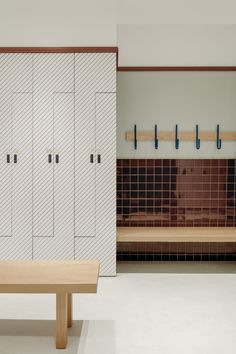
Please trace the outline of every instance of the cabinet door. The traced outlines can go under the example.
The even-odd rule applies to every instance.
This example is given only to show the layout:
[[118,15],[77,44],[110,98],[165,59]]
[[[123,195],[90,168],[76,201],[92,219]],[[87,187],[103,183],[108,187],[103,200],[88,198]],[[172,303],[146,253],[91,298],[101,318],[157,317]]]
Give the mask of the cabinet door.
[[[76,77],[75,82],[76,112],[75,110],[76,128],[76,157],[75,190],[76,201],[75,206],[75,259],[99,259],[101,263],[100,275],[116,275],[116,198],[115,194],[116,184],[115,174],[116,170],[115,158],[116,148],[116,141],[115,137],[116,129],[116,55],[112,53],[95,53],[93,54],[80,54],[76,55],[75,68]],[[89,156],[92,150],[94,154],[94,159],[93,168],[95,168],[95,172],[89,168]],[[87,164],[81,162],[86,157]],[[79,158],[80,150],[83,154]]]
[[88,238],[96,236],[96,149],[95,145],[96,139],[96,123],[95,100],[96,92],[116,91],[116,56],[112,53],[84,53],[75,55],[75,236]]
[[12,142],[10,158],[11,174],[10,178],[11,184],[11,195],[10,199],[11,203],[11,210],[10,214],[11,220],[11,237],[0,238],[0,255],[1,259],[32,259],[32,93],[16,93],[12,95],[12,105],[11,109],[12,113],[11,125],[11,136]]
[[74,129],[74,54],[37,54],[34,58],[34,170],[34,197],[33,212],[34,216],[33,221],[34,225],[33,254],[34,259],[74,259],[74,241],[73,237],[74,227],[73,214],[74,196]]
[[94,79],[91,73],[88,60],[89,54],[76,55],[75,66],[75,82],[76,86],[75,103],[75,236],[90,237],[95,237],[95,220],[96,216],[95,199],[95,154],[95,122],[94,99]]
[[98,239],[97,246],[100,256],[103,261],[103,272],[106,271],[106,274],[114,275],[116,271],[116,93],[97,93],[95,103],[96,101],[96,157],[97,161],[96,166],[96,238]]
[[33,173],[34,177],[33,192],[33,235],[36,237],[54,237],[54,166],[53,162],[54,158],[54,92],[72,92],[74,88],[74,54],[36,54],[33,58],[34,86],[34,154]]
[[53,246],[53,251],[56,257],[74,259],[74,93],[58,93],[54,95],[54,236],[56,245]]
[[83,107],[80,106],[80,99],[77,95],[76,100],[78,107],[76,109],[75,134],[75,236],[90,237],[94,237],[96,231],[95,227],[96,215],[96,208],[95,204],[96,192],[95,146],[95,119],[93,110],[87,109],[83,112]]
[[12,95],[3,91],[0,91],[0,237],[8,237],[12,236],[11,220],[12,218],[12,172],[11,153],[12,131],[11,99]]
[[99,259],[101,262],[101,275],[115,275],[116,271],[116,141],[115,137],[116,133],[116,93],[98,93],[95,95],[96,127],[96,152],[95,156],[96,168],[96,237],[91,238],[77,237],[75,244],[75,255],[76,259]]
[[[32,258],[32,174],[32,54],[0,54],[0,197],[0,259],[28,259]],[[17,163],[14,163],[14,155],[17,155]]]
[[12,185],[12,234],[16,241],[13,248],[15,247],[20,258],[32,258],[32,93],[18,93],[13,94],[12,105],[12,168],[13,172]]
[[52,164],[54,165],[53,186],[53,237],[34,237],[34,259],[74,259],[74,93],[55,93],[53,96],[53,113],[54,139],[53,137],[54,144]]

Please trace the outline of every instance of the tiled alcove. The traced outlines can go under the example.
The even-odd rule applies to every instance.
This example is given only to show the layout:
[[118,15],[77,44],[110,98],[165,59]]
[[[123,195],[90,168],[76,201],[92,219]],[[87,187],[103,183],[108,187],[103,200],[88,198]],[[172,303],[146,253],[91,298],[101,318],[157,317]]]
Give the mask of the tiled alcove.
[[[134,227],[236,227],[236,159],[118,159],[117,164],[117,226]],[[140,260],[153,260],[190,259],[194,260],[217,259],[227,260],[235,251],[235,243],[225,243],[173,243],[169,242],[159,243],[118,243],[118,259],[126,258]]]

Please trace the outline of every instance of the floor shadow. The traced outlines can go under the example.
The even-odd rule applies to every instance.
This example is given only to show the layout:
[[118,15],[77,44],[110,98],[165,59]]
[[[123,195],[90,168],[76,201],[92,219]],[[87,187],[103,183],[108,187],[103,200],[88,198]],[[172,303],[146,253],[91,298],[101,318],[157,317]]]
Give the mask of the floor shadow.
[[117,267],[117,273],[157,273],[192,274],[236,274],[236,262],[189,262],[185,261],[181,262],[163,262],[118,262]]
[[[14,320],[4,319],[0,321],[0,354],[52,354],[59,353],[55,346],[55,321],[51,320]],[[87,320],[85,321],[74,321],[72,327],[68,331],[68,342],[66,350],[60,350],[60,352],[72,354],[101,354],[115,354],[115,321],[93,321]]]

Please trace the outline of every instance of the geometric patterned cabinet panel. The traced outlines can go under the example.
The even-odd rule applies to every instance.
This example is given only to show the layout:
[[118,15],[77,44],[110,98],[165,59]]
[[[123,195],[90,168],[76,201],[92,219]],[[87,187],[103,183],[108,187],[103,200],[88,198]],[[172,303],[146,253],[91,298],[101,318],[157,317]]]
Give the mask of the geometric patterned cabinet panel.
[[34,77],[33,83],[34,97],[34,121],[33,186],[33,253],[34,259],[73,259],[74,255],[74,238],[73,234],[74,230],[73,210],[74,204],[73,198],[74,186],[74,71],[74,54],[54,54],[35,54],[33,63]]
[[115,223],[116,219],[115,210],[115,185],[116,137],[116,56],[112,54],[84,53],[86,54],[76,54],[75,67],[75,149],[76,153],[75,162],[76,171],[75,176],[75,255],[76,259],[87,259],[91,258],[104,259],[101,269],[102,274],[114,275],[116,270],[116,250]]
[[101,263],[101,275],[116,275],[116,209],[115,205],[116,117],[116,53],[56,53],[10,54],[0,54],[0,259],[99,259]]
[[32,214],[32,57],[28,54],[21,55],[13,54],[0,54],[0,259],[23,259],[32,258],[32,222],[31,218]]

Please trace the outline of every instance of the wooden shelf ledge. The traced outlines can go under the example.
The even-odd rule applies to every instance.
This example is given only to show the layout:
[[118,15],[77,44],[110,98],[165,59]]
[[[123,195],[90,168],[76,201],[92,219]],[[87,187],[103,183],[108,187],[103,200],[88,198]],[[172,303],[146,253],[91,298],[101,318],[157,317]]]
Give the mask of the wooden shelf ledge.
[[135,227],[117,227],[117,242],[236,242],[236,228],[232,227],[216,228],[212,227],[199,227],[195,228],[177,227]]

